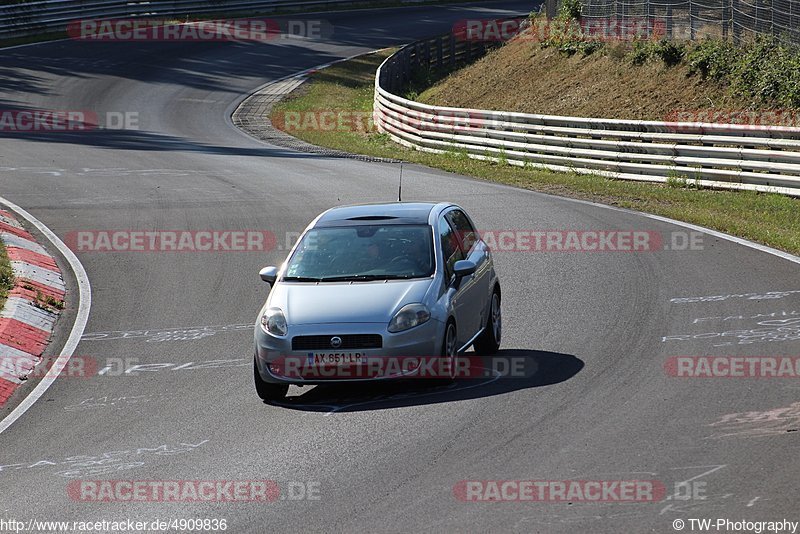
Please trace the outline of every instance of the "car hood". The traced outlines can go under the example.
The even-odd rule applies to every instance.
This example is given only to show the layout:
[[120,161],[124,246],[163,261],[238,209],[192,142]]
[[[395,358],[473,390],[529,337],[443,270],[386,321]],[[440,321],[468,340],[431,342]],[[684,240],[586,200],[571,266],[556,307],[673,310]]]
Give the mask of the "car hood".
[[293,325],[324,323],[388,323],[399,308],[406,304],[422,302],[433,280],[425,278],[420,280],[328,283],[278,283],[269,297],[269,307],[280,307],[285,313],[288,324]]

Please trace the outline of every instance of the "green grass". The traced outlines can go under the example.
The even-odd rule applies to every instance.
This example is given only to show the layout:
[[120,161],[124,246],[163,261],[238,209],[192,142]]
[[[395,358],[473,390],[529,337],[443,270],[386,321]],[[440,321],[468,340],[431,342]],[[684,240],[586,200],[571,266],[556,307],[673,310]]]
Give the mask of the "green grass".
[[0,310],[3,307],[9,291],[14,287],[14,276],[4,243],[0,239]]
[[[696,224],[765,244],[795,254],[800,254],[800,200],[780,195],[749,192],[720,191],[698,188],[692,179],[673,177],[665,185],[608,179],[603,177],[565,173],[479,161],[458,153],[438,155],[408,149],[394,143],[385,135],[370,131],[296,129],[288,132],[313,144],[365,155],[401,159],[460,174],[553,194],[589,200],[664,216]],[[374,73],[378,66],[394,50],[386,50],[338,64],[315,74],[311,81],[275,107],[272,114],[273,120],[288,111],[333,110],[344,112],[372,112]]]
[[33,304],[36,307],[47,311],[56,312],[65,308],[65,302],[48,295],[44,295],[40,290],[36,290],[36,295]]

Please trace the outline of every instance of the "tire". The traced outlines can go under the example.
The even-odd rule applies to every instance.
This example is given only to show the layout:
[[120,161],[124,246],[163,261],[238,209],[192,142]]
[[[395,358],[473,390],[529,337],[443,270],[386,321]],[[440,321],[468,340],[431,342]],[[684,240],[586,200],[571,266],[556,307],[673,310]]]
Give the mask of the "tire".
[[457,353],[457,331],[455,322],[451,319],[447,323],[441,351],[441,357],[450,359],[449,377],[444,377],[440,380],[445,383],[454,381],[456,375]]
[[273,401],[283,399],[288,392],[289,384],[277,384],[266,382],[261,378],[255,359],[254,360],[254,380],[256,392],[261,399],[265,401]]
[[497,352],[501,343],[502,329],[502,324],[501,301],[499,289],[495,288],[490,303],[490,308],[484,331],[473,343],[476,353],[483,355],[493,354]]

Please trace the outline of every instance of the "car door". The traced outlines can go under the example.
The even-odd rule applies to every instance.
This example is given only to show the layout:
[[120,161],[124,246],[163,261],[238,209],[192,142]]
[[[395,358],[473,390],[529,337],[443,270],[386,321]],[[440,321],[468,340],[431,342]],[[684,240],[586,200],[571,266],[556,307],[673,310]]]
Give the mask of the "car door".
[[471,311],[469,301],[466,297],[464,280],[455,288],[453,267],[456,262],[464,258],[461,246],[454,230],[443,214],[439,219],[437,225],[437,232],[443,259],[443,268],[446,294],[455,317],[457,329],[457,343],[459,348],[469,340],[473,326],[469,325],[474,320],[471,316]]
[[481,239],[470,220],[461,209],[453,209],[447,213],[446,217],[456,231],[465,258],[476,264],[476,271],[469,281],[469,285],[467,289],[469,302],[475,318],[473,336],[486,324],[491,281],[491,264],[489,252],[485,244]]
[[476,264],[476,272],[462,279],[460,289],[463,293],[462,300],[465,318],[462,324],[465,335],[464,343],[470,340],[484,324],[484,312],[486,301],[484,294],[487,276],[486,270],[487,264],[485,251],[471,223],[462,210],[458,209],[451,209],[445,213],[445,217],[455,232],[463,257]]
[[476,272],[479,276],[478,284],[484,292],[487,300],[488,300],[492,277],[492,269],[491,254],[486,244],[481,238],[470,219],[461,209],[455,209],[447,213],[447,217],[452,226],[456,231],[461,243],[465,258],[475,263],[477,267]]

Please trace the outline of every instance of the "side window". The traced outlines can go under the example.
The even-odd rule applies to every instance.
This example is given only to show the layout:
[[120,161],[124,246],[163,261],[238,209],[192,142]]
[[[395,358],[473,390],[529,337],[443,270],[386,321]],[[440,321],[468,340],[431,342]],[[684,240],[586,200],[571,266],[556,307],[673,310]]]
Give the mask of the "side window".
[[459,247],[455,233],[448,222],[444,218],[440,218],[438,225],[438,232],[444,259],[445,276],[448,281],[453,275],[453,267],[456,261],[463,259],[464,257]]
[[465,255],[468,255],[478,238],[475,230],[464,213],[459,210],[453,210],[446,214],[446,217],[452,225],[460,238]]

